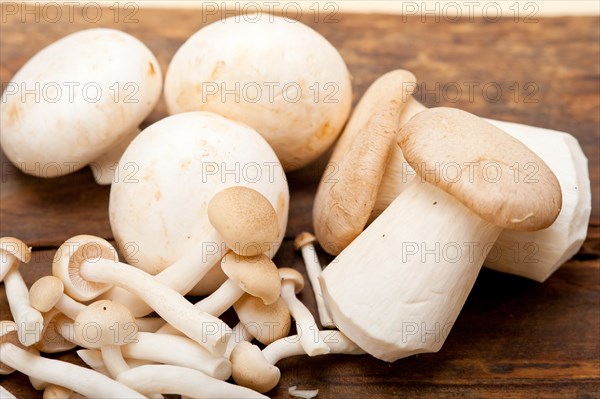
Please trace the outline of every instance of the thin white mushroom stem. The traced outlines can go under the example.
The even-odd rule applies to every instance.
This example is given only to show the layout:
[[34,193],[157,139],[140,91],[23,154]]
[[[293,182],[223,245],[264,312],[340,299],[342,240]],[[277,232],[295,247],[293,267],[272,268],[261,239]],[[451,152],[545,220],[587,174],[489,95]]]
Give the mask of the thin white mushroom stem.
[[319,331],[313,316],[303,303],[297,299],[295,292],[295,287],[294,282],[283,280],[281,290],[281,297],[287,305],[291,315],[295,321],[298,334],[300,338],[300,342],[305,351],[309,356],[313,356],[325,354],[329,352],[329,348],[320,336]]
[[16,397],[10,392],[4,388],[5,387],[0,386],[0,398],[5,399],[16,399]]
[[81,277],[89,281],[115,285],[126,289],[144,301],[163,318],[177,329],[203,346],[212,353],[222,355],[226,348],[226,335],[230,330],[228,326],[219,319],[197,309],[176,291],[158,282],[150,275],[140,270],[125,264],[102,258],[95,258],[81,263],[79,272]]
[[[86,365],[95,371],[107,376],[110,377],[103,360],[101,351],[94,349],[81,349],[76,352],[79,357]],[[138,367],[143,365],[152,364],[154,362],[143,360],[127,358],[127,364],[132,368]]]
[[[233,305],[244,293],[237,283],[231,279],[227,279],[214,293],[194,304],[194,307],[201,311],[213,316],[218,317]],[[155,332],[162,334],[166,334],[181,335],[181,332],[169,324],[166,324]]]
[[92,370],[61,361],[35,356],[10,343],[1,343],[2,355],[2,362],[24,374],[43,380],[49,383],[65,387],[88,397],[98,397],[119,399],[124,398],[143,398],[145,397],[125,385]]
[[241,342],[251,342],[254,337],[250,332],[244,325],[243,323],[239,322],[232,328],[232,333],[227,345],[224,357],[229,358],[231,353],[237,344]]
[[199,371],[178,366],[166,365],[147,365],[134,368],[119,375],[118,381],[142,393],[159,392],[167,394],[177,394],[190,397],[211,399],[216,398],[267,398],[267,397],[247,388],[225,382],[217,379],[212,378]]
[[[203,242],[177,261],[154,276],[155,280],[183,295],[187,294],[215,265],[217,265],[228,249],[222,245],[223,239],[217,231],[213,229]],[[127,290],[120,287],[115,287],[101,297],[114,300],[128,307],[134,316],[141,317],[151,313],[153,309],[149,305]]]
[[130,369],[123,356],[120,346],[114,345],[103,345],[100,349],[104,363],[111,377],[115,378],[121,373]]
[[[269,364],[275,365],[281,360],[285,358],[306,354],[301,344],[299,336],[295,335],[280,339],[266,346],[262,351],[263,355]],[[345,354],[358,355],[366,353],[342,333],[336,330],[319,331],[320,338],[330,347],[330,354]]]
[[29,299],[29,291],[18,269],[14,266],[5,276],[4,281],[7,298],[11,313],[17,325],[19,341],[26,346],[33,345],[41,339],[41,334],[43,327],[43,318],[42,314],[31,306]]
[[313,243],[316,239],[311,233],[304,232],[297,236],[295,242],[296,249],[300,249],[304,262],[305,266],[313,291],[317,305],[317,309],[321,325],[325,328],[335,328],[335,324],[332,319],[325,305],[318,277],[322,274],[322,267],[319,261],[317,253]]

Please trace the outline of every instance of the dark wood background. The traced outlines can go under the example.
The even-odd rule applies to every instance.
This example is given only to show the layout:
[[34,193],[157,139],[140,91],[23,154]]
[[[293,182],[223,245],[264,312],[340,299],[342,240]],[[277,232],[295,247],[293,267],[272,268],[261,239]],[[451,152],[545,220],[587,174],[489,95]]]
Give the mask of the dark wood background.
[[[355,104],[368,85],[381,74],[400,67],[412,70],[423,85],[416,95],[426,106],[456,106],[485,117],[523,123],[570,132],[578,138],[589,160],[594,202],[587,240],[579,253],[543,284],[484,269],[441,352],[416,356],[388,364],[366,356],[295,357],[278,363],[283,375],[279,386],[269,394],[274,397],[288,397],[287,387],[319,388],[319,398],[448,397],[600,397],[600,184],[599,180],[600,156],[600,25],[598,17],[539,18],[531,24],[506,18],[494,23],[480,18],[455,22],[387,15],[336,14],[333,21],[314,21],[314,15],[305,14],[301,20],[320,32],[338,48],[352,72]],[[32,263],[21,268],[28,285],[49,272],[54,249],[70,236],[85,233],[112,239],[107,213],[109,187],[96,186],[88,169],[61,178],[45,180],[23,175],[2,155],[0,234],[19,237],[35,249]],[[206,21],[200,10],[136,10],[132,22],[105,9],[101,19],[95,23],[86,22],[77,8],[70,23],[67,10],[57,23],[19,12],[9,16],[4,3],[2,7],[0,79],[5,85],[22,64],[43,47],[71,32],[101,26],[119,28],[141,39],[156,55],[164,72],[175,50]],[[291,193],[290,216],[286,240],[276,259],[278,265],[304,269],[300,258],[290,244],[297,233],[311,229],[311,202],[325,159],[289,176]],[[0,383],[19,397],[40,397],[21,373],[0,378]],[[499,84],[503,95],[495,101],[493,90],[486,99],[480,89],[486,84]],[[145,122],[145,126],[166,116],[163,101]],[[2,285],[0,319],[10,318]],[[314,311],[315,307],[309,286],[300,296]],[[52,356],[81,364],[73,353]],[[471,99],[467,91],[468,82],[480,83]],[[433,88],[440,83],[439,97],[427,92]],[[455,90],[456,84],[464,90],[457,100]],[[332,259],[320,251],[323,264]]]

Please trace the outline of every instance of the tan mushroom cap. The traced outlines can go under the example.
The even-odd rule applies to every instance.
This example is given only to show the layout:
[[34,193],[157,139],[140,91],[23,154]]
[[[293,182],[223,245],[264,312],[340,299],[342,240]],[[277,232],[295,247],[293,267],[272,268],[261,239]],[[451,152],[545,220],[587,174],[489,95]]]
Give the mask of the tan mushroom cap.
[[[11,321],[4,320],[0,322],[0,346],[5,343],[9,343],[14,345],[24,350],[28,349],[20,343],[18,337],[17,326],[15,322]],[[6,375],[11,373],[15,371],[14,369],[2,363],[1,360],[2,357],[0,355],[0,375]]]
[[64,285],[64,292],[75,300],[85,302],[93,299],[110,289],[111,285],[87,281],[79,275],[79,270],[80,266],[84,261],[99,258],[103,258],[111,260],[118,261],[117,253],[113,246],[105,240],[96,236],[86,235],[79,235],[69,239],[59,247],[54,257],[52,267],[52,273],[62,281]]
[[2,237],[0,240],[0,250],[5,252],[14,256],[24,263],[28,263],[31,258],[31,247],[27,246],[25,243],[18,239],[13,237]]
[[288,307],[280,297],[272,305],[265,305],[260,299],[245,293],[233,306],[240,321],[249,332],[262,344],[267,345],[281,338],[287,337],[289,333],[291,324],[291,316]]
[[64,292],[64,285],[61,280],[54,276],[44,276],[36,281],[31,287],[29,291],[29,299],[32,307],[41,312],[47,312],[56,305],[56,304],[61,298]]
[[117,302],[109,300],[101,300],[88,305],[85,309],[80,312],[75,321],[74,328],[74,332],[76,341],[90,348],[99,348],[109,345],[115,345],[119,346],[133,342],[138,331],[138,327],[132,314],[126,307]]
[[313,223],[316,235],[322,247],[326,252],[336,255],[364,230],[376,201],[379,187],[395,146],[397,132],[403,120],[403,114],[416,87],[416,78],[411,72],[399,69],[386,73],[373,82],[358,103],[337,143],[326,170],[320,182],[315,198],[313,212]]
[[281,281],[293,281],[295,288],[295,294],[299,293],[303,289],[305,282],[303,277],[301,273],[296,270],[291,268],[284,267],[279,269],[279,273]]
[[440,107],[426,110],[414,116],[400,131],[398,142],[407,161],[424,180],[449,193],[483,219],[502,228],[520,231],[533,231],[549,227],[558,216],[562,205],[562,196],[559,182],[546,163],[521,142],[479,117],[457,109]]
[[312,234],[308,232],[302,232],[295,238],[294,243],[294,249],[299,250],[303,247],[308,244],[313,243],[316,241],[316,237]]
[[230,360],[232,364],[232,378],[237,384],[254,390],[261,393],[267,392],[274,388],[278,383],[280,379],[280,371],[276,366],[269,364],[258,347],[248,342],[240,342],[234,348],[230,356]]
[[249,294],[259,298],[267,305],[273,304],[279,298],[281,289],[281,283],[277,267],[270,258],[262,254],[256,256],[248,257],[242,256],[229,251],[223,258],[221,262],[221,266],[224,273],[231,279],[239,284],[240,288]]
[[235,186],[222,190],[213,196],[208,205],[208,217],[210,222],[222,236],[230,249],[243,256],[254,256],[267,252],[274,244],[278,242],[279,226],[277,214],[269,200],[256,190],[241,186]]
[[41,335],[41,339],[33,346],[40,351],[46,353],[54,353],[63,352],[75,348],[77,345],[64,338],[60,331],[61,325],[65,323],[73,323],[73,320],[64,315],[57,309],[54,308],[44,314],[44,323]]

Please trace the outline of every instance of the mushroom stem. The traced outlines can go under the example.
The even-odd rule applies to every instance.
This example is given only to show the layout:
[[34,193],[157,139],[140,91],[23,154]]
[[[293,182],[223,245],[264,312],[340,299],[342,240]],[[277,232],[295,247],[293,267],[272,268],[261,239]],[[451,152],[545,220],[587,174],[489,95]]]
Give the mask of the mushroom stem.
[[[218,317],[233,305],[244,293],[244,292],[234,280],[227,279],[214,293],[196,303],[194,307],[201,311],[213,316]],[[171,325],[166,324],[156,331],[158,334],[167,334],[180,335],[181,333]]]
[[321,325],[325,328],[335,328],[335,324],[329,314],[324,302],[321,288],[318,279],[322,272],[322,268],[315,248],[313,243],[316,239],[312,234],[305,232],[296,237],[295,243],[296,249],[300,249],[302,254],[309,280],[312,287],[316,302]]
[[[262,351],[265,358],[270,364],[274,365],[284,358],[306,354],[306,353],[300,342],[300,337],[297,335],[280,339],[266,346]],[[330,354],[345,354],[358,355],[366,353],[340,331],[336,330],[319,331],[320,338],[330,347]]]
[[6,253],[2,250],[0,253],[0,282],[2,282],[9,271],[19,263],[19,261],[16,257]]
[[329,353],[329,348],[319,335],[319,331],[313,316],[303,303],[296,298],[294,282],[283,280],[281,290],[281,297],[285,302],[289,309],[291,315],[296,322],[297,331],[300,338],[300,342],[306,353],[310,356],[314,356]]
[[178,366],[166,365],[147,365],[131,369],[119,375],[118,381],[123,383],[132,388],[146,394],[153,392],[157,392],[175,394],[197,398],[267,398],[267,397],[249,389],[212,378],[199,371]]
[[242,322],[238,322],[232,330],[232,334],[228,342],[224,357],[229,358],[231,353],[237,344],[241,342],[251,342],[254,337],[253,336],[244,325]]
[[328,309],[340,330],[369,353],[382,360],[391,361],[422,352],[436,352],[441,348],[472,287],[486,256],[502,229],[482,219],[452,196],[431,184],[416,180],[348,247],[325,269],[320,279]]
[[61,361],[36,356],[29,353],[8,342],[1,344],[2,354],[2,362],[15,369],[25,374],[72,390],[85,396],[121,399],[122,398],[145,398],[140,394],[123,384],[92,370]]
[[[223,243],[223,239],[217,231],[213,229],[203,242],[191,251],[177,261],[154,276],[155,280],[183,295],[189,292],[222,258],[227,250],[221,243]],[[137,317],[142,317],[152,312],[152,308],[146,303],[129,291],[119,287],[115,287],[101,297],[116,301],[129,308],[133,315]],[[207,245],[213,246],[215,250],[207,251]]]
[[135,127],[124,133],[111,147],[92,162],[89,165],[96,183],[100,185],[110,185],[114,180],[115,170],[117,170],[119,161],[124,152],[133,139],[140,133],[140,129]]
[[7,299],[11,313],[17,325],[19,341],[26,346],[33,345],[41,339],[41,332],[43,328],[43,318],[42,314],[30,305],[28,289],[17,267],[9,270],[5,276],[4,281]]
[[80,275],[86,280],[119,286],[131,292],[145,302],[169,323],[189,337],[193,339],[212,353],[222,355],[226,348],[226,335],[230,329],[227,325],[217,318],[200,311],[174,290],[158,282],[149,274],[128,265],[103,258],[95,258],[83,262],[80,266]]
[[[79,357],[87,366],[91,368],[95,371],[102,374],[110,377],[103,360],[101,351],[94,349],[81,349],[76,352]],[[132,368],[138,367],[143,365],[152,364],[152,362],[136,359],[127,358],[126,363]]]
[[72,395],[72,390],[58,385],[52,384],[48,384],[44,390],[43,395],[43,399],[67,399]]
[[125,371],[131,369],[125,361],[120,347],[116,345],[105,345],[100,348],[103,360],[107,370],[112,378],[116,379],[119,374]]
[[16,399],[16,397],[10,392],[4,388],[5,387],[0,386],[0,398],[5,399]]

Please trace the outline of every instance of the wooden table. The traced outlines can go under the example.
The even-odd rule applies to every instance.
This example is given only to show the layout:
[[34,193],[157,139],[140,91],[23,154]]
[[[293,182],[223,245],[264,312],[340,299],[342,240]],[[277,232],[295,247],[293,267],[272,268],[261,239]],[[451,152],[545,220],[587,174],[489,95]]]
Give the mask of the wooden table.
[[[389,364],[364,356],[295,357],[279,362],[283,379],[270,396],[286,398],[289,385],[320,389],[319,398],[448,397],[598,397],[600,391],[600,186],[599,177],[600,75],[600,25],[597,17],[540,18],[534,23],[515,22],[510,17],[494,23],[479,19],[454,23],[386,15],[336,14],[336,21],[314,23],[312,15],[304,15],[303,21],[319,31],[340,50],[353,76],[355,102],[374,79],[389,70],[401,67],[412,70],[422,83],[416,97],[429,106],[455,106],[486,117],[529,124],[570,132],[578,138],[590,162],[594,202],[588,237],[580,252],[543,284],[504,274],[483,270],[443,349],[439,353],[415,356]],[[68,238],[81,232],[112,239],[107,213],[109,187],[96,186],[89,170],[49,181],[22,175],[2,156],[0,234],[19,237],[35,248],[32,263],[21,268],[28,284],[49,273],[53,250]],[[104,26],[122,29],[144,41],[156,55],[164,72],[172,55],[188,36],[205,24],[200,10],[136,10],[133,22],[105,10],[99,22],[89,23],[82,19],[82,13],[75,9],[72,23],[67,16],[55,23],[19,13],[2,16],[0,78],[7,83],[20,66],[40,49],[68,33],[85,28]],[[324,164],[324,159],[302,171],[290,174],[291,210],[286,240],[276,259],[278,264],[303,269],[300,258],[293,250],[291,241],[298,232],[311,229],[311,202]],[[0,378],[1,384],[20,397],[40,397],[21,373]],[[147,125],[166,116],[163,101],[146,121]],[[301,297],[314,310],[313,294],[308,286]],[[499,99],[490,88],[487,97],[481,93],[485,85],[503,88]],[[9,318],[3,286],[0,319]],[[73,352],[53,357],[81,364]],[[324,265],[332,259],[320,252]],[[476,88],[471,98],[468,92],[469,85]]]

